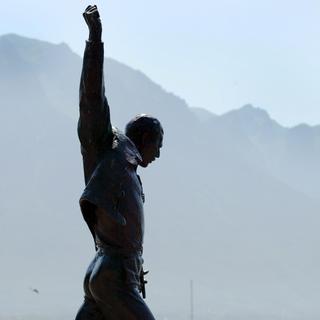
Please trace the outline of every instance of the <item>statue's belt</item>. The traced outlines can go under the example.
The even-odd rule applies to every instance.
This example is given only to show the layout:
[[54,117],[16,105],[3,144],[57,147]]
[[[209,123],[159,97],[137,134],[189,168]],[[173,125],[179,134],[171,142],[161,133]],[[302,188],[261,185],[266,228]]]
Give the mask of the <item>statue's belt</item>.
[[120,248],[107,245],[103,244],[97,244],[98,252],[100,251],[101,253],[112,256],[116,256],[126,258],[142,257],[143,249]]

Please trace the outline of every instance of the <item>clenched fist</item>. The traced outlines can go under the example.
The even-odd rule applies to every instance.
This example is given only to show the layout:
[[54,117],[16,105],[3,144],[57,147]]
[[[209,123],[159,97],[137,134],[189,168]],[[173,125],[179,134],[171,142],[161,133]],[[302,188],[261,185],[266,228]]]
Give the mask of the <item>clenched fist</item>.
[[90,4],[85,10],[86,11],[82,14],[88,26],[89,30],[89,41],[101,41],[102,27],[102,26],[99,13],[96,5],[91,6]]

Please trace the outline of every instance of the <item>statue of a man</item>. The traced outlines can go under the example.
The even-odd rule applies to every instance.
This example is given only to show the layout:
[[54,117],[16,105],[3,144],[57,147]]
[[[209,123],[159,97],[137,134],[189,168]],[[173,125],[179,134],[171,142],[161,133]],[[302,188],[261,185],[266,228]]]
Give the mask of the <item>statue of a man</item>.
[[124,134],[111,126],[109,108],[105,93],[103,75],[103,66],[104,54],[101,39],[102,28],[98,10],[96,6],[88,6],[83,15],[89,29],[89,39],[86,44],[84,55],[80,86],[80,117],[78,127],[78,131],[83,159],[85,181],[86,187],[80,199],[81,212],[94,238],[97,253],[88,268],[84,281],[85,298],[75,320],[113,320],[150,320],[155,318],[141,297],[139,291],[143,291],[144,285],[142,263],[143,238],[144,230],[144,217],[143,208],[144,196],[141,181],[136,171],[138,166],[147,167],[154,159],[159,158],[163,137],[163,129],[159,121],[151,116],[140,115],[131,120],[127,125]]

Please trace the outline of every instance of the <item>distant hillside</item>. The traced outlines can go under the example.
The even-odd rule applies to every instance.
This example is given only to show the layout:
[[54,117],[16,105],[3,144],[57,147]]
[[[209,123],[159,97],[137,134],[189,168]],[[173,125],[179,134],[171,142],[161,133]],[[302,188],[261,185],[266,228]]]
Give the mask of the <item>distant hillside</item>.
[[218,116],[215,115],[211,112],[205,109],[197,107],[192,107],[191,110],[197,117],[201,122],[208,122],[212,120]]
[[[145,256],[146,268],[151,270],[148,287],[148,302],[155,313],[187,318],[189,298],[189,280],[194,279],[198,314],[208,318],[231,319],[236,315],[246,319],[277,319],[285,313],[285,319],[293,319],[298,314],[302,320],[320,315],[318,302],[320,257],[318,253],[320,210],[319,189],[319,127],[300,126],[286,129],[270,118],[266,112],[249,105],[220,116],[215,116],[189,108],[185,101],[162,88],[140,72],[111,59],[105,59],[106,91],[110,105],[113,124],[121,128],[136,113],[150,113],[160,118],[165,130],[164,146],[160,160],[146,170],[140,170],[146,195],[146,223]],[[92,241],[79,211],[78,199],[84,186],[81,159],[76,130],[76,120],[78,112],[78,86],[82,60],[64,44],[56,45],[15,35],[0,36],[0,89],[1,105],[0,146],[3,151],[1,159],[0,246],[0,260],[7,262],[2,264],[0,298],[1,312],[16,314],[28,313],[48,315],[58,309],[61,315],[75,312],[82,300],[82,278],[86,267],[94,252]],[[41,293],[35,296],[28,287],[36,287]]]
[[221,126],[226,127],[240,135],[243,135],[248,138],[262,154],[263,162],[274,176],[280,179],[295,189],[315,198],[320,199],[320,193],[318,189],[320,178],[319,162],[320,158],[320,126],[311,126],[304,124],[299,125],[292,128],[285,128],[269,117],[266,111],[262,109],[254,107],[250,105],[246,105],[240,109],[229,112],[220,117]]

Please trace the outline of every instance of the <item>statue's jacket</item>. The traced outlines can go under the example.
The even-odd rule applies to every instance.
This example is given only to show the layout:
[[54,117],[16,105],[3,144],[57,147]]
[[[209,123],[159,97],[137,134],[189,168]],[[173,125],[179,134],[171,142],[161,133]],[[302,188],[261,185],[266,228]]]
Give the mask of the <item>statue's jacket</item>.
[[78,133],[81,145],[81,151],[83,159],[84,175],[86,185],[80,199],[80,205],[83,216],[94,238],[96,246],[102,248],[116,250],[123,253],[126,257],[134,256],[134,259],[126,259],[125,268],[127,272],[127,282],[139,285],[139,275],[142,261],[141,257],[144,231],[143,192],[140,179],[136,172],[136,168],[141,161],[141,157],[134,143],[125,135],[111,126],[109,106],[104,92],[103,69],[103,44],[87,41],[83,62],[83,66],[80,85],[80,115],[78,125]]

